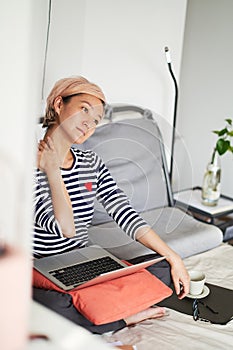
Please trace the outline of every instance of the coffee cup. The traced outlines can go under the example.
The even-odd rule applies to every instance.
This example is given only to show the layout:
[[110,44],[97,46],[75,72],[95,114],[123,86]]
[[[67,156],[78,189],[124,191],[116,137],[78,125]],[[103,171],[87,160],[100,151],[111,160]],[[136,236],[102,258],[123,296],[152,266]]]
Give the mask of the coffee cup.
[[199,295],[203,292],[205,281],[206,280],[205,275],[202,271],[192,270],[193,271],[189,271],[190,281],[190,289],[189,294],[194,295]]

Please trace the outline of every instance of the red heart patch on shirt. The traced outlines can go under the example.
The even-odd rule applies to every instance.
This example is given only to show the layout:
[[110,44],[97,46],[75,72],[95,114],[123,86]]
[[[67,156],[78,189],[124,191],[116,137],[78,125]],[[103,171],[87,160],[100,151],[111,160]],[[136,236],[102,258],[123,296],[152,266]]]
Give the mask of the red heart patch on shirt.
[[92,191],[92,182],[88,182],[84,184],[84,185],[88,191]]

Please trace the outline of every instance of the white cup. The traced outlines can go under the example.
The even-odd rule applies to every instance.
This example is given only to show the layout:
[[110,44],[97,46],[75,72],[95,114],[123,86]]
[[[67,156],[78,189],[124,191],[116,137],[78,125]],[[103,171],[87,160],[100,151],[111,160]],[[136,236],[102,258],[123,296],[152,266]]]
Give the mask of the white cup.
[[205,281],[206,280],[205,275],[202,271],[192,270],[193,271],[189,271],[190,281],[190,289],[189,294],[194,295],[199,295],[203,292]]

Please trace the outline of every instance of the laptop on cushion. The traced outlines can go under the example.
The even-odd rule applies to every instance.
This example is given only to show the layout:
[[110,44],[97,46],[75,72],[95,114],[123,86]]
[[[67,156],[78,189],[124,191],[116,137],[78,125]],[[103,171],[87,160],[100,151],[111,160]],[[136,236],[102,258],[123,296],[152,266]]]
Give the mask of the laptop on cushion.
[[80,289],[117,278],[132,274],[160,261],[166,258],[165,257],[161,257],[137,264],[129,266],[101,247],[97,245],[93,245],[85,248],[76,249],[72,251],[65,253],[50,256],[34,260],[34,268],[63,290],[67,291],[76,289]]

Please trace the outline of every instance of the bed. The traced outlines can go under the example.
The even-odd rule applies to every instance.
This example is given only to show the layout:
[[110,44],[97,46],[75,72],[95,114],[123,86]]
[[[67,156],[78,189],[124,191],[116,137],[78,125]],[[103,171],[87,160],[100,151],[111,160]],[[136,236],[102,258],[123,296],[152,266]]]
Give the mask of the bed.
[[[123,329],[113,334],[109,333],[102,336],[107,342],[114,342],[119,341],[123,344],[127,344],[136,345],[137,350],[159,350],[170,349],[168,350],[187,349],[191,350],[202,349],[232,349],[233,345],[233,319],[225,325],[212,324],[199,321],[195,322],[191,316],[169,309],[169,315],[163,318],[154,320],[146,320],[134,326]],[[228,288],[233,290],[233,275],[232,271],[233,261],[233,247],[226,243],[208,251],[183,259],[188,270],[194,268],[204,270],[207,282],[213,284]]]

